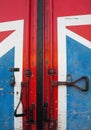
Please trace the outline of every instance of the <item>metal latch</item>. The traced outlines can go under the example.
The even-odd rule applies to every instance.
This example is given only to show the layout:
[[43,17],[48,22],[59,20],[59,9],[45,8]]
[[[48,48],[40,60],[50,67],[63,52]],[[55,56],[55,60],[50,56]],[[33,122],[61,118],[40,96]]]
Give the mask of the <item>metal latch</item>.
[[8,70],[11,72],[17,72],[21,69],[17,68],[13,68],[13,67]]
[[[66,85],[70,87],[75,87],[81,90],[82,91],[88,91],[89,89],[89,78],[87,76],[83,76],[74,81],[72,81],[72,78],[70,78],[71,80],[66,82],[62,81],[53,81],[52,79],[51,83],[51,86],[57,86],[62,85]],[[85,84],[84,87],[78,85],[76,84],[80,81],[84,81]],[[71,75],[69,76],[71,77]]]
[[[12,76],[11,74],[10,80],[10,84],[9,82],[10,86],[14,87],[16,82],[15,83],[15,78],[14,73]],[[20,69],[18,68],[13,68],[13,67],[8,70],[11,72],[19,72]]]
[[13,74],[10,78],[10,86],[14,87],[15,85],[15,76]]

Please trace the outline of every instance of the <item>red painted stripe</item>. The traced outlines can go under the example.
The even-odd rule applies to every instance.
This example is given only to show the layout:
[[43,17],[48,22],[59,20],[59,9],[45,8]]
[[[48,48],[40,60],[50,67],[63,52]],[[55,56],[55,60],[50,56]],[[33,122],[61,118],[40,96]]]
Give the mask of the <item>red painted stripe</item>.
[[0,32],[0,43],[4,40],[16,30],[11,30],[9,31],[4,31]]
[[83,37],[90,41],[91,41],[91,25],[82,25],[78,26],[68,26],[67,29],[72,30],[70,31],[74,32]]

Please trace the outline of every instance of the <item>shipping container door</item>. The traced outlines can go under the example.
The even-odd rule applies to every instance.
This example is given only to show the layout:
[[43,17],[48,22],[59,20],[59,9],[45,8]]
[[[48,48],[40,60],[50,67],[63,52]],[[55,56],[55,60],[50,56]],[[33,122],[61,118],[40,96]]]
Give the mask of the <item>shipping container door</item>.
[[[20,81],[22,81],[22,58],[23,52],[22,54],[23,42],[23,20],[16,20],[18,21],[4,22],[0,23],[0,130],[13,130],[14,128],[14,106],[16,107],[18,100],[19,102],[20,86]],[[22,126],[22,121],[19,117],[17,124],[17,128],[21,128]],[[19,108],[19,111],[22,112],[22,110],[23,109]]]
[[37,33],[36,29],[37,21],[37,0],[13,0],[15,1],[9,0],[4,0],[0,2],[0,130],[29,130],[31,129],[36,130],[36,45]]
[[[60,17],[59,16],[57,20],[58,26],[58,81],[62,81],[61,82],[58,88],[58,129],[61,130],[61,126],[62,128],[62,130],[66,130],[64,129],[71,130],[78,130],[76,129],[85,130],[90,130],[91,128],[91,100],[90,102],[91,96],[91,87],[90,89],[91,83],[91,34],[91,15],[75,15],[77,16]],[[62,82],[67,82],[62,84]]]
[[89,0],[75,0],[77,1],[69,0],[70,1],[64,0],[44,0],[44,9],[43,22],[44,26],[43,30],[44,32],[43,36],[44,50],[44,71],[43,75],[44,75],[43,87],[44,93],[43,91],[44,105],[44,130],[57,130],[55,129],[62,130],[78,130],[76,129],[85,130],[90,130],[91,128],[91,112],[90,110],[91,104],[90,100],[91,96],[91,88],[90,90],[91,83],[90,68],[91,60],[90,56],[91,56],[91,7],[91,1]]

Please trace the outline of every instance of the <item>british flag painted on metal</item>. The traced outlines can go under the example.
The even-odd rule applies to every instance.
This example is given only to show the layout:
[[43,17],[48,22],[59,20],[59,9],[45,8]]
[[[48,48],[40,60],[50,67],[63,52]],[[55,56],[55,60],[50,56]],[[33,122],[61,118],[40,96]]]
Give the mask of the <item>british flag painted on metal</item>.
[[[6,0],[1,0],[0,3],[0,130],[27,130],[31,129],[36,130],[37,126],[36,119],[37,116],[36,111],[36,76],[36,52],[37,32],[37,0],[13,0],[15,1],[10,0],[4,1]],[[25,74],[29,72],[31,73],[27,74]],[[28,80],[28,85],[27,83]]]
[[[80,78],[78,77],[87,77],[88,81],[87,85],[84,81],[85,80],[80,80],[79,82],[75,82],[78,87],[64,85],[60,85],[58,88],[58,130],[78,130],[76,129],[85,130],[90,130],[91,128],[91,109],[90,111],[91,105],[91,100],[90,102],[91,96],[91,89],[89,86],[91,86],[91,34],[91,15],[90,14],[86,15],[81,15],[62,17],[58,17],[57,21],[58,25],[58,80],[61,81],[67,81],[68,79],[67,75],[70,75],[70,82],[77,81],[75,80]],[[88,91],[82,91],[81,89],[84,89],[84,87],[88,87],[87,90]],[[80,90],[79,87],[81,88]]]
[[[16,107],[19,101],[20,95],[20,84],[22,80],[22,66],[23,58],[22,60],[23,52],[23,34],[24,20],[15,20],[17,21],[4,22],[0,23],[0,130],[9,130],[18,129],[22,129],[22,118],[15,118],[14,115],[14,110]],[[19,68],[19,72],[15,73],[10,71],[11,68]],[[18,112],[22,113],[22,105],[21,105],[18,110]]]

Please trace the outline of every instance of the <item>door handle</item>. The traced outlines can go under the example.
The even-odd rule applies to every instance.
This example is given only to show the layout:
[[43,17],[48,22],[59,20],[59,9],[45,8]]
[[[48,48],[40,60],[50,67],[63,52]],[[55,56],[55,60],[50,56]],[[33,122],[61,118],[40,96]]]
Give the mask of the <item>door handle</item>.
[[[53,81],[52,79],[51,84],[51,86],[57,86],[62,85],[66,85],[70,87],[75,87],[81,90],[81,91],[85,91],[85,92],[89,90],[89,78],[87,76],[83,76],[77,79],[78,80],[68,82],[58,81]],[[76,84],[80,81],[83,81],[81,80],[85,81],[85,85],[84,88],[79,86],[79,85]]]
[[[21,89],[20,98],[17,106],[14,111],[14,116],[17,117],[23,117],[27,115],[27,110],[26,110],[22,101],[23,93],[23,89],[24,85],[21,81]],[[20,105],[20,102],[22,104],[24,111],[23,113],[17,113],[18,109]]]
[[[15,108],[14,115],[15,117],[23,117],[27,115],[27,110],[25,109],[24,104],[23,105],[22,98],[23,98],[23,89],[24,87],[28,87],[31,74],[32,75],[32,73],[30,69],[27,69],[24,71],[24,74],[27,79],[25,82],[21,82],[21,93],[20,93],[20,98],[17,107]],[[19,114],[17,112],[21,102],[22,104],[24,111],[23,113],[20,113]],[[30,111],[31,113],[30,113],[32,115],[32,121],[33,121],[33,113],[32,112],[33,112],[33,109],[34,109],[34,104],[32,104],[32,108],[31,108],[31,111]],[[32,112],[31,112],[32,111]],[[31,113],[32,113],[32,114]]]

